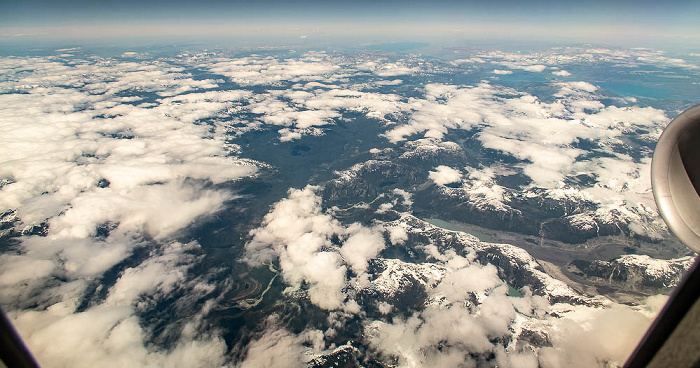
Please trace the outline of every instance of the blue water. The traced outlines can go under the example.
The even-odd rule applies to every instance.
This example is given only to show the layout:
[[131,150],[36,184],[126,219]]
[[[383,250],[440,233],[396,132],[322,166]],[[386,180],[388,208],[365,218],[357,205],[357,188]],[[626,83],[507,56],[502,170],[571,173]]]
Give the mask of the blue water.
[[616,82],[610,83],[602,82],[600,86],[622,96],[651,98],[658,99],[670,98],[674,95],[668,89],[654,86],[632,83]]

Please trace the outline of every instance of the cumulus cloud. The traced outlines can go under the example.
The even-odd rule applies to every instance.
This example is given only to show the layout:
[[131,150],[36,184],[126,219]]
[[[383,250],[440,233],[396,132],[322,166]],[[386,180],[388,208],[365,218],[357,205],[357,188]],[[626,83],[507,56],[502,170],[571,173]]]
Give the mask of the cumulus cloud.
[[561,82],[557,84],[560,88],[559,92],[553,95],[556,97],[563,97],[569,95],[581,96],[585,96],[589,93],[595,92],[599,88],[594,85],[590,83],[581,81],[575,82]]
[[575,171],[575,163],[583,151],[574,147],[574,143],[583,139],[601,142],[601,146],[616,144],[621,136],[637,126],[652,129],[655,135],[667,120],[663,111],[649,107],[630,107],[604,106],[593,94],[598,88],[589,82],[574,82],[554,82],[560,91],[556,93],[558,99],[550,103],[544,102],[529,94],[483,82],[475,86],[467,87],[433,84],[425,86],[425,99],[410,101],[412,111],[409,122],[391,127],[384,135],[391,141],[397,143],[408,139],[417,134],[436,140],[442,140],[449,129],[478,130],[476,137],[484,147],[507,153],[524,162],[524,171],[538,187],[557,188],[566,175]]
[[415,74],[421,70],[417,67],[409,67],[404,61],[390,62],[385,59],[380,58],[378,59],[364,61],[355,65],[358,70],[369,71],[378,76],[387,77],[411,74]]
[[[252,231],[253,238],[246,246],[246,261],[253,265],[271,261],[278,257],[284,280],[292,286],[301,287],[302,282],[308,284],[308,291],[311,302],[325,309],[336,309],[341,308],[346,297],[342,291],[347,281],[345,276],[348,262],[352,268],[360,272],[366,269],[367,257],[373,257],[383,246],[383,240],[372,231],[356,225],[346,230],[330,215],[322,211],[320,198],[314,193],[317,188],[309,186],[303,189],[291,189],[287,198],[275,204],[272,210],[265,216],[262,227]],[[337,248],[331,241],[332,235],[351,233],[339,253]]]
[[[70,63],[60,63],[48,58],[4,58],[0,60],[3,75],[7,75],[0,98],[0,124],[4,129],[0,143],[0,177],[7,182],[0,189],[0,209],[15,214],[14,227],[45,226],[47,234],[21,236],[14,251],[0,256],[0,298],[40,363],[61,366],[174,366],[223,365],[226,345],[216,331],[205,333],[200,321],[210,308],[190,310],[215,287],[189,273],[190,268],[200,260],[198,243],[181,244],[173,240],[182,229],[222,209],[225,202],[236,197],[232,192],[212,187],[210,183],[221,183],[256,174],[256,163],[235,158],[223,134],[227,131],[216,121],[251,95],[249,91],[209,91],[219,84],[214,80],[194,79],[181,68],[161,61],[126,62],[108,59],[72,59]],[[190,320],[172,331],[174,346],[166,352],[146,345],[155,332],[136,316],[176,293],[185,290],[192,305],[180,307]],[[113,285],[105,284],[104,299],[92,298],[91,285],[112,269],[119,272]],[[123,264],[138,249],[144,249],[146,257],[131,264]]]
[[395,63],[388,63],[382,65],[378,68],[372,70],[374,74],[384,77],[392,76],[396,76],[409,74],[413,74],[421,70],[416,67],[409,67]]
[[271,261],[278,256],[283,277],[290,284],[299,288],[304,281],[309,284],[309,296],[312,302],[325,309],[336,309],[341,307],[344,300],[342,289],[346,281],[345,277],[346,269],[341,257],[336,251],[324,251],[324,248],[332,247],[331,236],[343,231],[341,225],[329,215],[322,212],[320,205],[320,198],[314,193],[315,187],[308,187],[302,190],[290,190],[288,198],[278,202],[264,218],[263,227],[257,229],[252,232],[253,238],[246,246],[247,261],[252,264]]
[[484,266],[467,262],[454,269],[448,269],[447,273],[435,286],[428,289],[431,302],[422,310],[405,319],[395,318],[391,323],[376,321],[367,325],[365,331],[369,344],[383,355],[397,358],[401,366],[412,366],[419,367],[435,365],[448,366],[472,365],[476,363],[470,355],[487,354],[494,351],[493,339],[510,336],[513,321],[517,319],[516,304],[519,312],[528,315],[532,315],[533,306],[531,301],[507,297],[496,268],[490,265]]
[[140,325],[131,308],[124,306],[98,306],[82,312],[74,313],[63,305],[55,305],[45,312],[25,311],[17,313],[14,319],[15,325],[41,366],[102,367],[143,366],[166,366],[179,367],[202,366],[219,366],[225,363],[224,355],[227,347],[222,339],[212,336],[194,339],[190,336],[186,336],[169,351],[154,351],[146,348],[143,343],[147,333]]
[[437,167],[436,166],[435,171],[429,171],[429,178],[438,185],[443,186],[451,183],[460,182],[462,175],[460,171],[444,165],[441,165]]
[[277,315],[272,315],[265,322],[265,328],[259,337],[255,338],[245,347],[243,360],[234,365],[239,368],[254,368],[261,367],[270,368],[293,367],[303,367],[310,361],[314,354],[318,354],[325,349],[324,336],[322,331],[309,329],[297,334],[292,333],[279,325]]
[[15,325],[37,359],[43,366],[66,366],[85,367],[96,366],[117,367],[125,365],[140,366],[215,366],[225,363],[226,344],[217,334],[201,333],[199,323],[204,312],[193,315],[176,337],[174,347],[168,351],[146,348],[145,343],[152,332],[142,326],[135,314],[137,310],[145,311],[154,303],[168,296],[175,289],[185,289],[193,299],[201,297],[201,290],[207,290],[201,282],[187,277],[189,267],[197,262],[197,258],[188,253],[199,246],[195,243],[187,244],[171,243],[156,252],[143,263],[126,270],[109,291],[109,295],[103,303],[98,303],[81,311],[76,310],[81,295],[85,293],[85,284],[82,279],[73,279],[48,292],[54,293],[54,299],[46,309],[20,310],[12,312]]
[[383,237],[381,232],[374,229],[366,228],[356,224],[346,229],[350,234],[340,249],[340,253],[353,270],[359,274],[364,273],[367,269],[367,261],[371,259],[376,258],[379,253],[385,246]]
[[413,205],[412,194],[404,190],[399,188],[395,188],[392,193],[394,193],[401,196],[403,201],[403,204],[409,207]]
[[508,75],[513,73],[512,71],[508,70],[495,69],[491,72],[494,74],[501,75]]
[[303,88],[308,90],[289,89],[285,90],[272,90],[267,93],[256,95],[253,102],[244,109],[258,116],[259,121],[265,124],[283,126],[279,131],[281,141],[291,141],[300,138],[305,135],[323,135],[322,126],[334,124],[343,117],[342,111],[354,111],[362,113],[371,118],[384,121],[387,115],[395,114],[405,109],[405,104],[398,95],[362,91],[335,86],[307,83]]
[[298,337],[285,330],[280,329],[267,332],[258,339],[251,342],[248,346],[246,359],[237,366],[243,368],[255,368],[259,367],[264,368],[303,367],[303,351]]
[[316,81],[327,80],[341,68],[323,55],[325,54],[309,53],[300,59],[279,60],[273,57],[264,57],[254,56],[239,58],[234,60],[226,59],[218,60],[214,63],[204,65],[212,72],[226,76],[236,83],[244,85],[272,85],[282,82]]
[[519,62],[500,61],[502,62],[496,62],[496,63],[507,67],[511,69],[523,70],[529,72],[540,72],[544,71],[547,67],[546,65],[538,64],[530,64]]
[[[384,247],[384,239],[380,230],[364,227],[357,223],[345,228],[328,213],[323,211],[320,198],[316,193],[317,187],[309,186],[303,189],[290,189],[288,197],[276,203],[264,219],[261,227],[250,232],[253,238],[246,246],[246,261],[253,266],[278,259],[284,280],[293,287],[300,288],[304,282],[308,287],[307,293],[312,303],[324,309],[332,310],[352,306],[344,304],[347,297],[342,290],[347,285],[346,272],[348,267],[359,276],[367,270],[367,261],[375,258]],[[344,238],[342,246],[338,246],[332,242],[333,235]]]
[[[500,367],[542,367],[618,365],[623,363],[661,306],[653,297],[646,306],[637,307],[608,303],[607,307],[564,304],[551,304],[542,296],[534,295],[527,289],[523,289],[523,297],[508,296],[509,286],[500,278],[498,269],[492,265],[483,265],[449,251],[443,253],[433,247],[434,256],[445,268],[445,274],[434,284],[425,283],[429,299],[424,308],[405,318],[394,318],[390,321],[376,320],[364,326],[366,339],[375,353],[402,366],[418,367],[439,366],[476,366],[493,364],[492,356]],[[550,343],[541,346],[533,343],[530,339],[534,334]],[[383,313],[390,311],[392,306],[382,305]]]

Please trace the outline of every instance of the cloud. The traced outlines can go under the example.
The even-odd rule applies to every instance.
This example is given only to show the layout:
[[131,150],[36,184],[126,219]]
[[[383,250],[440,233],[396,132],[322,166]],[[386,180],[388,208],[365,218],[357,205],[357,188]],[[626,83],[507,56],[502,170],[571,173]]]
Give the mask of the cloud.
[[373,73],[379,76],[385,77],[412,74],[414,74],[420,71],[420,69],[416,67],[409,67],[396,63],[387,63],[382,65],[378,68],[372,70]]
[[[528,93],[483,82],[470,86],[430,84],[413,96],[377,92],[380,86],[401,85],[401,79],[353,84],[353,77],[372,78],[431,72],[407,60],[354,63],[321,53],[308,53],[294,60],[254,55],[235,59],[197,55],[178,56],[178,62],[110,59],[0,58],[0,73],[7,76],[0,84],[0,181],[0,209],[17,215],[16,230],[39,225],[47,227],[47,236],[23,235],[13,249],[0,256],[0,299],[42,363],[71,366],[220,366],[230,363],[221,333],[204,321],[215,302],[221,285],[191,271],[201,260],[199,244],[175,241],[185,228],[224,209],[237,195],[218,185],[256,174],[258,163],[236,157],[239,147],[228,142],[233,134],[264,127],[277,129],[281,142],[324,133],[324,127],[347,118],[346,112],[360,113],[386,127],[385,137],[396,144],[420,137],[410,154],[419,155],[434,149],[462,149],[455,143],[441,141],[454,129],[471,131],[483,147],[518,159],[517,167],[550,195],[573,195],[561,186],[567,175],[585,173],[595,177],[598,183],[574,195],[598,201],[600,216],[613,213],[640,220],[653,211],[648,188],[648,159],[633,159],[614,150],[625,135],[643,128],[640,139],[653,138],[668,120],[662,111],[651,107],[617,106],[601,103],[597,86],[583,81],[549,84],[558,91],[552,100],[541,100]],[[389,313],[396,307],[384,301],[377,308],[388,317],[364,325],[368,343],[380,356],[394,356],[403,366],[478,364],[473,355],[485,354],[502,366],[550,366],[622,361],[630,345],[650,317],[644,309],[613,305],[605,308],[550,304],[542,297],[523,291],[524,298],[507,297],[508,287],[493,266],[475,264],[473,255],[442,252],[434,243],[410,250],[427,252],[436,263],[404,264],[386,270],[381,279],[398,280],[399,270],[434,270],[426,285],[427,305],[402,318]],[[316,187],[293,189],[269,211],[245,247],[245,258],[252,266],[278,261],[284,283],[303,292],[318,308],[350,315],[365,313],[353,294],[369,282],[368,261],[400,263],[380,258],[386,244],[402,245],[415,236],[406,224],[344,225],[323,207]],[[631,67],[645,63],[687,68],[683,61],[648,52],[583,49],[575,52],[528,54],[495,53],[455,62],[500,65],[517,70],[541,72],[555,65],[604,60]],[[251,342],[241,366],[287,366],[306,363],[310,343],[316,353],[324,348],[320,330],[295,335],[273,324]],[[508,211],[504,187],[497,185],[498,167],[461,169],[442,165],[427,174],[441,189],[468,191],[471,204]],[[175,298],[176,322],[165,329],[174,344],[167,352],[149,343],[160,333],[141,317],[161,302]],[[547,332],[553,346],[536,351],[522,337],[526,327]],[[411,193],[395,188],[382,209],[412,207]],[[585,140],[599,142],[602,156],[578,160],[584,151],[576,145]],[[254,87],[255,92],[241,90],[217,91],[225,82]],[[200,79],[188,74],[192,67],[224,76]],[[110,269],[116,272],[112,284],[100,281]],[[627,323],[636,325],[634,332],[623,329]],[[505,75],[513,71],[497,69],[493,73]],[[461,188],[444,187],[459,181]]]
[[309,53],[299,59],[279,60],[275,58],[254,56],[239,58],[234,60],[226,59],[217,60],[212,64],[204,65],[213,73],[224,75],[232,81],[242,85],[272,85],[283,82],[316,81],[327,80],[341,68],[322,53]]
[[[523,297],[507,296],[509,286],[500,278],[498,268],[489,264],[483,265],[456,254],[449,248],[433,248],[436,261],[432,267],[443,267],[444,275],[432,283],[424,283],[428,296],[425,307],[404,318],[378,319],[365,325],[366,341],[374,353],[401,366],[421,367],[436,366],[480,366],[495,358],[499,365],[510,367],[552,367],[569,366],[578,367],[622,364],[662,305],[655,296],[645,305],[634,307],[608,302],[606,306],[573,305],[565,303],[550,304],[544,296],[532,294],[527,288],[522,289]],[[389,280],[401,279],[407,272],[398,267],[385,277]],[[547,343],[534,343],[531,339],[534,334]],[[416,269],[427,265],[405,264]],[[424,229],[414,228],[412,232],[423,233]],[[383,310],[391,310],[385,304]],[[471,242],[476,248],[482,246]]]
[[567,315],[552,326],[551,331],[552,347],[540,349],[540,361],[544,367],[557,367],[561,366],[582,367],[599,366],[601,361],[607,361],[613,364],[623,364],[645,332],[653,316],[651,312],[644,312],[621,305],[615,305],[608,309],[574,308]]
[[404,109],[404,104],[398,95],[366,92],[329,85],[314,84],[310,82],[303,86],[293,87],[308,89],[308,91],[295,89],[281,90],[272,90],[265,93],[256,95],[251,104],[244,109],[258,116],[259,121],[265,124],[283,126],[279,131],[281,141],[291,141],[300,138],[305,135],[322,135],[323,131],[320,127],[334,124],[343,117],[343,111],[354,111],[362,113],[371,118],[385,121],[387,115],[395,114]]
[[143,294],[169,294],[186,280],[187,268],[182,265],[193,264],[194,258],[185,252],[199,248],[196,243],[185,245],[178,243],[172,243],[165,246],[161,255],[151,257],[139,265],[125,270],[117,280],[115,284],[109,291],[105,304],[112,305],[132,305]]
[[[303,284],[307,285],[309,297],[312,303],[324,309],[332,310],[353,307],[344,303],[348,296],[342,291],[347,284],[346,274],[348,266],[358,277],[365,273],[369,259],[376,258],[385,245],[382,230],[365,227],[357,223],[344,227],[328,213],[322,210],[321,199],[316,193],[318,187],[308,186],[303,189],[290,189],[288,197],[276,203],[263,220],[262,226],[251,231],[252,239],[245,247],[246,253],[245,261],[252,265],[258,265],[278,259],[284,280],[293,287],[300,288]],[[334,236],[342,237],[342,246],[337,246],[331,241]]]
[[404,190],[399,188],[395,188],[392,193],[394,193],[401,196],[404,205],[409,206],[409,207],[413,205],[412,194]]
[[411,139],[417,134],[440,142],[450,129],[477,130],[476,137],[484,147],[507,153],[523,162],[524,171],[538,187],[557,188],[566,175],[576,171],[576,161],[584,151],[575,147],[575,142],[582,140],[598,141],[601,147],[617,144],[622,136],[636,127],[653,130],[649,137],[658,133],[667,120],[663,111],[649,107],[629,106],[625,107],[605,106],[592,94],[599,88],[589,83],[579,82],[556,82],[552,85],[559,87],[556,101],[546,103],[529,94],[483,82],[475,86],[462,87],[436,84],[425,85],[425,99],[412,99],[408,104],[412,109],[408,123],[394,125],[383,134],[392,142],[397,143]]
[[322,331],[316,330],[306,330],[298,334],[294,334],[280,326],[277,322],[278,316],[272,315],[266,322],[266,326],[261,336],[250,342],[245,348],[244,359],[235,366],[238,368],[262,368],[305,367],[312,357],[314,353],[318,355],[325,347]]
[[400,226],[392,226],[387,228],[389,232],[389,238],[391,243],[395,245],[399,245],[405,243],[408,239],[407,231],[404,227]]
[[27,311],[19,312],[14,319],[15,325],[41,366],[101,367],[144,366],[166,366],[179,367],[202,366],[219,366],[223,364],[226,346],[222,339],[214,337],[193,338],[185,335],[170,351],[155,351],[147,349],[144,345],[144,339],[147,333],[140,325],[131,308],[124,306],[97,306],[83,312],[73,313],[64,306],[54,305],[51,309],[42,312],[36,311]]
[[590,93],[594,92],[599,88],[587,82],[578,81],[576,82],[560,82],[556,84],[560,87],[560,91],[553,95],[556,97],[563,97],[569,95],[582,96],[586,96]]
[[313,303],[324,309],[337,309],[341,307],[345,298],[342,289],[346,282],[345,276],[346,268],[340,254],[335,251],[324,250],[333,247],[330,239],[332,235],[344,232],[341,225],[329,215],[322,212],[320,205],[320,199],[315,193],[316,187],[307,187],[301,190],[293,189],[289,191],[289,196],[276,204],[263,220],[263,226],[250,232],[253,238],[246,246],[246,261],[253,265],[271,261],[278,257],[284,280],[292,286],[301,287],[303,281],[307,283],[309,296]]
[[145,343],[153,333],[143,326],[136,316],[136,310],[146,311],[178,289],[190,295],[190,303],[203,296],[201,290],[207,289],[201,281],[188,278],[188,269],[198,261],[198,258],[187,253],[198,248],[196,243],[187,244],[171,243],[156,251],[144,263],[126,269],[110,289],[107,299],[82,311],[75,310],[85,290],[83,280],[74,278],[50,292],[56,293],[55,298],[47,308],[12,311],[14,323],[40,364],[47,366],[64,366],[87,367],[97,365],[108,367],[118,367],[126,364],[134,366],[216,366],[224,363],[226,346],[223,340],[215,334],[204,333],[199,323],[205,311],[194,313],[175,336],[173,347],[165,351],[146,347]]
[[462,174],[459,170],[456,170],[447,166],[441,165],[436,167],[435,171],[429,171],[429,178],[438,185],[443,186],[451,183],[460,182]]
[[495,69],[491,72],[494,74],[501,75],[508,75],[513,73],[513,72],[509,70],[505,70]]
[[243,368],[271,368],[294,367],[301,367],[305,366],[303,362],[303,351],[298,337],[290,332],[281,329],[267,332],[257,340],[253,340],[247,347],[246,359],[237,366]]
[[[216,331],[201,323],[211,306],[197,309],[217,286],[206,281],[206,275],[193,276],[189,269],[200,261],[198,243],[181,244],[173,240],[185,228],[221,210],[236,194],[211,185],[233,181],[256,174],[258,163],[233,157],[234,148],[226,143],[226,128],[217,121],[252,95],[244,91],[210,91],[219,84],[209,79],[195,80],[181,68],[162,61],[123,62],[111,59],[75,58],[64,64],[48,58],[1,58],[0,67],[7,78],[0,88],[0,123],[5,130],[0,139],[0,177],[7,182],[0,189],[0,210],[12,210],[17,217],[14,227],[45,226],[48,234],[20,236],[15,249],[0,256],[0,299],[40,363],[61,366],[219,366],[225,363],[226,344]],[[175,302],[179,317],[188,321],[160,332],[136,316],[178,293],[188,295]],[[157,333],[170,333],[174,346],[166,352],[146,343]],[[91,291],[108,270],[117,272],[114,284],[100,282],[104,300]],[[123,264],[139,248],[146,256]]]
[[564,77],[572,75],[571,74],[571,73],[565,70],[560,70],[556,71],[553,71],[552,74],[556,76],[560,76]]
[[32,280],[42,279],[50,275],[55,266],[52,261],[32,258],[18,255],[4,254],[0,256],[0,285],[4,287],[9,286],[26,283]]
[[547,67],[546,65],[538,64],[531,65],[526,63],[501,61],[496,63],[507,67],[511,69],[523,70],[529,72],[540,72],[544,71]]
[[345,241],[340,249],[340,253],[345,261],[352,269],[355,273],[360,274],[365,272],[368,266],[367,262],[371,259],[376,258],[385,245],[382,233],[374,229],[365,228],[358,224],[355,224],[347,229],[349,236]]
[[401,60],[396,62],[390,62],[383,58],[373,58],[373,59],[356,63],[355,67],[362,71],[368,71],[378,76],[385,77],[414,74],[422,70],[418,67],[413,67],[406,65],[406,62]]
[[394,85],[398,85],[403,83],[403,80],[399,79],[394,79],[392,80],[384,80],[376,81],[375,83],[379,85],[389,86]]

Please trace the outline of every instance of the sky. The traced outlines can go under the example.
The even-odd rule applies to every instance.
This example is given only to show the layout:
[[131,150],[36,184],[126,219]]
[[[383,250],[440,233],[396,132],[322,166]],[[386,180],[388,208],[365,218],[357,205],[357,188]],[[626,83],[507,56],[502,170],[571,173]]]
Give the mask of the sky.
[[553,38],[567,38],[582,41],[593,41],[614,38],[627,39],[667,39],[697,43],[700,31],[696,21],[700,12],[699,3],[685,0],[664,3],[657,1],[545,1],[525,2],[511,0],[501,1],[382,1],[263,1],[259,2],[211,0],[197,1],[145,1],[129,0],[114,2],[29,0],[18,2],[4,1],[0,6],[0,37],[7,39],[17,37],[80,38],[170,36],[175,37],[201,37],[291,36],[301,38],[382,36],[398,40],[422,38],[494,38],[525,37],[542,39]]

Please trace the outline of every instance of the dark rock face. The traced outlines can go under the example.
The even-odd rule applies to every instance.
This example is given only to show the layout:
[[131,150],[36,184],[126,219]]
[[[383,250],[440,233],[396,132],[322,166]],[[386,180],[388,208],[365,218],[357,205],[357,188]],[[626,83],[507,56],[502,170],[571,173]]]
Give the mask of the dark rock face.
[[598,305],[599,301],[581,295],[575,292],[563,283],[550,277],[541,266],[527,251],[511,245],[482,242],[475,238],[466,234],[453,232],[429,225],[423,221],[411,216],[401,219],[414,231],[409,234],[409,238],[413,244],[435,244],[442,253],[448,250],[453,250],[458,254],[465,254],[473,252],[478,262],[485,265],[490,264],[496,266],[500,278],[514,288],[520,290],[526,287],[534,294],[544,296],[552,303],[566,303],[578,305]]
[[12,238],[16,238],[22,236],[46,236],[49,231],[49,224],[45,221],[28,225],[20,229],[22,223],[15,210],[10,209],[0,213],[0,244],[3,244]]
[[34,224],[26,227],[21,231],[21,235],[24,236],[34,235],[39,236],[45,236],[48,234],[49,230],[49,225],[47,222],[43,222],[39,224]]
[[[504,175],[507,179],[501,180],[498,176],[493,184],[499,188],[497,197],[488,197],[473,187],[474,183],[467,178],[447,186],[435,185],[429,178],[429,172],[439,165],[455,167],[464,166],[468,156],[458,144],[409,142],[402,147],[375,159],[360,163],[339,174],[338,178],[330,181],[324,186],[323,199],[329,205],[355,202],[359,200],[369,202],[397,187],[413,194],[413,210],[442,219],[478,225],[489,229],[512,231],[574,244],[579,244],[597,236],[624,235],[648,241],[654,241],[649,237],[630,230],[630,219],[615,209],[602,214],[597,212],[600,205],[579,195],[576,189],[588,182],[580,180],[569,183],[569,192],[555,196],[549,191],[538,187],[522,188],[517,183],[523,183],[520,173]],[[513,182],[514,188],[499,186],[499,182]],[[645,219],[646,214],[639,214],[640,218]]]
[[13,237],[19,236],[15,230],[15,224],[20,221],[16,214],[16,210],[7,210],[7,211],[0,213],[0,242]]
[[308,363],[308,368],[357,368],[362,367],[358,360],[358,356],[360,355],[360,351],[355,347],[346,345],[338,348],[329,354],[318,357]]
[[432,186],[429,188],[415,193],[415,203],[414,207],[421,209],[428,213],[434,213],[442,219],[474,224],[485,227],[497,230],[505,230],[516,231],[516,229],[524,233],[537,235],[537,228],[536,224],[524,221],[522,213],[512,208],[505,212],[487,204],[482,204],[472,200],[470,196],[450,191],[446,191],[439,187]]
[[540,331],[525,329],[520,333],[519,338],[521,341],[526,342],[532,345],[537,347],[541,347],[552,346],[549,336],[545,332]]
[[100,188],[104,188],[109,187],[111,183],[106,179],[103,178],[99,180],[96,186]]
[[585,276],[598,278],[610,281],[623,282],[627,282],[629,275],[628,268],[624,267],[622,268],[612,262],[597,261],[574,260],[568,267],[574,266],[573,271],[580,275],[585,275]]
[[427,178],[427,174],[421,175],[420,171],[414,168],[388,161],[382,161],[370,160],[351,169],[347,176],[342,178],[330,181],[324,188],[323,198],[325,203],[331,204],[338,203],[347,203],[351,200],[372,200],[387,189],[397,187],[410,187]]
[[[358,303],[370,310],[376,309],[377,303],[382,302],[390,304],[401,314],[408,316],[414,311],[422,309],[428,296],[425,286],[426,280],[420,280],[416,274],[407,272],[407,273],[396,274],[398,287],[388,290],[372,286],[359,290],[357,296]],[[368,274],[370,275],[370,282],[376,282],[387,269],[389,261],[381,259],[374,259],[369,262]]]
[[689,269],[693,261],[692,257],[685,257],[677,259],[667,260],[652,259],[646,256],[628,255],[609,261],[602,261],[596,260],[592,261],[574,260],[568,267],[571,272],[587,278],[592,282],[599,284],[607,284],[634,290],[653,293],[666,292],[677,285],[685,272]]

